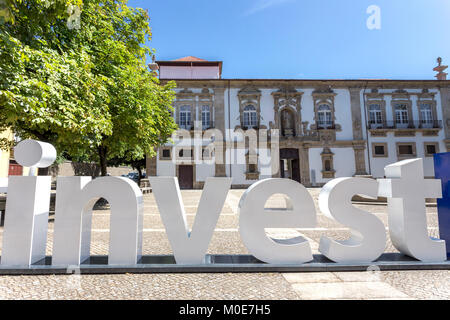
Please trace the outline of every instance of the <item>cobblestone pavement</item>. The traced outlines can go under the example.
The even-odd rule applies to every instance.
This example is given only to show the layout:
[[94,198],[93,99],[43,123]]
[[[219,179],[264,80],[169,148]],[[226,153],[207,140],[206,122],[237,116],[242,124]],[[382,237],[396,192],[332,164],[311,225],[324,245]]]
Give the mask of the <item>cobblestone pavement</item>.
[[[325,273],[255,274],[152,274],[41,276],[0,276],[0,299],[292,299],[450,299],[450,271],[400,271],[398,272]],[[243,190],[230,190],[209,248],[208,253],[237,254],[249,254],[239,238],[237,205]],[[143,249],[145,254],[170,254],[171,250],[153,195],[145,195],[144,240]],[[314,253],[318,253],[318,241],[323,234],[336,239],[346,239],[350,234],[348,229],[328,219],[318,210],[318,223],[316,229],[308,230],[270,229],[269,233],[279,238],[290,238],[300,233],[309,239]],[[109,210],[96,210],[93,217],[91,255],[104,255],[108,254],[109,236]],[[201,191],[181,191],[188,218],[188,223],[192,226]],[[387,225],[386,206],[377,204],[356,204],[356,206],[375,214]],[[427,207],[427,215],[430,236],[439,236],[436,208]],[[51,255],[53,235],[53,215],[49,222],[47,254]],[[268,201],[267,205],[271,207],[281,207],[284,203],[283,198],[275,196]],[[319,189],[309,189],[317,204]],[[390,241],[388,241],[386,252],[397,252]],[[0,228],[0,242],[2,237],[3,228]]]

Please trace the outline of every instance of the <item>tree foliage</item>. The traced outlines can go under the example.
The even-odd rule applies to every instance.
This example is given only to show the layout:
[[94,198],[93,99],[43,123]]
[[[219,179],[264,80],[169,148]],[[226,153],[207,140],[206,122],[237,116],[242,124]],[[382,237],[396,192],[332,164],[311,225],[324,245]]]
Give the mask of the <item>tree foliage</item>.
[[142,159],[146,153],[152,154],[155,147],[167,141],[176,127],[171,116],[174,84],[160,85],[155,74],[149,71],[146,65],[146,57],[154,53],[145,43],[151,38],[148,13],[142,9],[127,7],[127,0],[47,0],[7,0],[8,14],[0,28],[0,130],[9,127],[22,138],[35,138],[53,143],[60,152],[64,152],[73,160],[99,161],[104,176],[108,159],[120,157],[132,160]]

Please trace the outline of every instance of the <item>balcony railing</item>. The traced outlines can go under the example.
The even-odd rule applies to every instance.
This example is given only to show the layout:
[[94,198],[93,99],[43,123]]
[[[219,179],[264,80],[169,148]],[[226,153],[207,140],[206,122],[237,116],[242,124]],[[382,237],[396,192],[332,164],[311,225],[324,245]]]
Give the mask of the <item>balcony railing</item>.
[[209,124],[208,124],[203,125],[202,123],[202,130],[206,130],[213,129],[215,128],[215,124],[214,121],[210,121]]
[[327,122],[323,122],[319,121],[317,123],[317,130],[332,130],[336,129],[336,127],[334,123]]
[[258,125],[252,126],[247,125],[243,125],[242,128],[244,130],[253,130],[251,129],[258,130],[259,128],[259,126]]
[[[177,124],[179,128],[180,129],[187,130],[189,131],[194,130],[194,126],[192,122],[191,122],[182,125],[178,123]],[[214,121],[210,121],[209,124],[206,124],[201,126],[202,130],[206,130],[215,128],[215,126]]]
[[368,128],[373,130],[374,129],[442,129],[442,120],[434,120],[432,121],[417,121],[399,122],[395,121],[375,122],[368,122]]

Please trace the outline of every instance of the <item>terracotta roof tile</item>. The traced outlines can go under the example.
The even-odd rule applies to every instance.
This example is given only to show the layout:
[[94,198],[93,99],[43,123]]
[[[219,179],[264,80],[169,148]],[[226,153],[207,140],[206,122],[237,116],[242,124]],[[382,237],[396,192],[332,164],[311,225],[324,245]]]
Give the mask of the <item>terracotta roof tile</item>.
[[186,56],[188,57],[185,57],[173,60],[173,61],[190,62],[196,62],[200,61],[207,62],[207,60],[201,59],[196,57],[190,56]]

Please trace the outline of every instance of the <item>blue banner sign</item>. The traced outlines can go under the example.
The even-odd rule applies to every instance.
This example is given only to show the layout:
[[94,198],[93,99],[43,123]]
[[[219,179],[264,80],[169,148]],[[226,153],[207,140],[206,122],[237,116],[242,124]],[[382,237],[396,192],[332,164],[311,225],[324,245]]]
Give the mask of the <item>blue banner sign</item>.
[[438,215],[440,234],[440,239],[445,240],[447,247],[447,257],[450,257],[450,152],[446,153],[435,154],[434,158],[435,172],[435,177],[442,180],[442,186],[443,198],[437,200],[438,208]]

